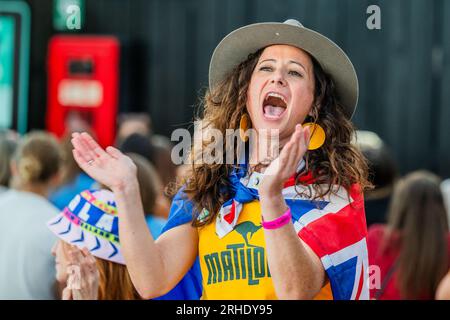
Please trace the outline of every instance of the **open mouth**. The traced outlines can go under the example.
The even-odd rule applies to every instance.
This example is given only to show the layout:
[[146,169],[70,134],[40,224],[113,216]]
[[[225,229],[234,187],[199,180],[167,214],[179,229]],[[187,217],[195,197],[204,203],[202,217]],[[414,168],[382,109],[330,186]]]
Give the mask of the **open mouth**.
[[286,110],[287,108],[287,103],[285,97],[280,94],[273,92],[269,92],[266,96],[263,102],[263,112],[265,117],[269,119],[274,120],[281,118],[281,117]]

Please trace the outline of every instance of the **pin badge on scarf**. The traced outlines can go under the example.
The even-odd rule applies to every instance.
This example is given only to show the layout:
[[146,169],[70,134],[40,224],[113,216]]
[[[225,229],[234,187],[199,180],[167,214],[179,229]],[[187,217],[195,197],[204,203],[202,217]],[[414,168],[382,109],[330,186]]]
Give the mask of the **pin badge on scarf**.
[[208,217],[210,214],[210,212],[205,208],[203,208],[201,212],[197,218],[197,220],[201,223],[205,222]]

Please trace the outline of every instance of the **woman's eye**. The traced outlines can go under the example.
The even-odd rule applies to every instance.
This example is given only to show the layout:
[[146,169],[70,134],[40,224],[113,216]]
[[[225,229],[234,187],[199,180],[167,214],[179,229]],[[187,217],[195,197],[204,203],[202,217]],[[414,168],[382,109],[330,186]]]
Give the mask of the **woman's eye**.
[[272,71],[273,70],[272,67],[264,66],[260,68],[260,71]]
[[302,77],[304,76],[300,73],[296,71],[293,70],[288,73],[290,74],[297,77]]

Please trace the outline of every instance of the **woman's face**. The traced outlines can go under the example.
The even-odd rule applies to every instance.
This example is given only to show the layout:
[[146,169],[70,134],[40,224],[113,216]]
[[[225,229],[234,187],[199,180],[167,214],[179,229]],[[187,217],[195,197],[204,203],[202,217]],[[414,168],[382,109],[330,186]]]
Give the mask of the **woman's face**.
[[67,256],[65,252],[65,248],[64,244],[62,240],[58,240],[54,245],[52,248],[52,254],[55,258],[56,280],[60,283],[66,283],[68,275],[67,272],[68,263]]
[[315,84],[312,60],[306,52],[298,48],[287,45],[275,45],[265,48],[260,57],[251,78],[247,96],[247,109],[251,118],[253,127],[258,132],[262,129],[278,129],[280,142],[289,138],[294,131],[296,124],[303,123],[306,116],[310,113],[314,98],[314,92]]

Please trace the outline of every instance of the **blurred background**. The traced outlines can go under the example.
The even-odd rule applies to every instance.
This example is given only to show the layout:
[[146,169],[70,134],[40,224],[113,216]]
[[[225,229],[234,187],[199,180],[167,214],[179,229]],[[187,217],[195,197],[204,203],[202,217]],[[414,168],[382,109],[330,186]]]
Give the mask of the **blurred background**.
[[[356,68],[360,83],[360,98],[354,120],[357,128],[376,132],[391,149],[401,174],[420,168],[428,169],[444,177],[450,177],[450,143],[448,125],[450,118],[450,2],[443,0],[392,0],[386,1],[344,0],[245,0],[73,0],[23,0],[28,5],[31,18],[29,54],[29,81],[22,86],[29,86],[27,111],[26,130],[45,128],[51,95],[57,95],[56,91],[49,92],[49,72],[52,62],[48,60],[50,39],[56,35],[112,35],[118,40],[120,53],[117,108],[121,112],[148,112],[152,119],[154,133],[169,136],[174,129],[187,126],[192,117],[199,96],[206,88],[210,55],[222,37],[239,26],[262,21],[283,21],[288,18],[296,18],[306,26],[322,33],[336,42],[348,53]],[[80,4],[81,28],[70,30],[58,21],[64,18],[64,9],[72,3]],[[381,30],[370,30],[366,27],[367,7],[374,4],[381,8]],[[13,1],[1,0],[0,11],[5,11],[6,4]]]

